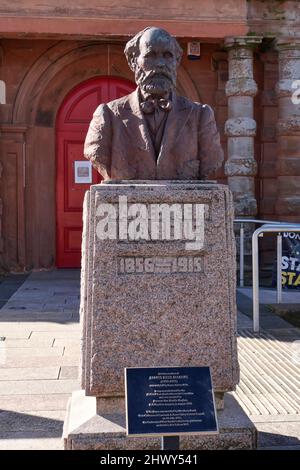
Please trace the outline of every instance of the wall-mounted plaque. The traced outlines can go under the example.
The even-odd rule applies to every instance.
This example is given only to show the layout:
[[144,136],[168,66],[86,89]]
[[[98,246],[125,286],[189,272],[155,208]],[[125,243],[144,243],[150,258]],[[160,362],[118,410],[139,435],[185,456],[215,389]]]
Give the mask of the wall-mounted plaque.
[[126,420],[127,435],[139,437],[147,435],[152,436],[162,436],[188,434],[218,434],[218,428],[210,368],[206,367],[163,367],[161,368],[125,368]]
[[75,179],[75,183],[82,184],[92,184],[92,166],[91,162],[87,161],[75,161],[74,164],[74,168],[75,176],[74,181]]

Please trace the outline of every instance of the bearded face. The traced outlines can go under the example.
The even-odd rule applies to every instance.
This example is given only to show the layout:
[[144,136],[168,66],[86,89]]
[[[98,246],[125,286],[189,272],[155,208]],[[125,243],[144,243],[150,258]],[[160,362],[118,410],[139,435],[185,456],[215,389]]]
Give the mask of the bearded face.
[[137,84],[140,88],[144,95],[153,95],[163,97],[169,95],[176,85],[177,62],[174,49],[174,45],[171,37],[157,34],[157,30],[153,32],[145,33],[141,39],[140,44],[140,53],[136,60],[135,73],[135,79]]
[[176,84],[176,75],[175,77],[170,73],[166,70],[161,71],[156,69],[150,71],[146,71],[141,67],[137,67],[135,75],[136,82],[142,91],[147,95],[153,95],[164,96],[170,93]]

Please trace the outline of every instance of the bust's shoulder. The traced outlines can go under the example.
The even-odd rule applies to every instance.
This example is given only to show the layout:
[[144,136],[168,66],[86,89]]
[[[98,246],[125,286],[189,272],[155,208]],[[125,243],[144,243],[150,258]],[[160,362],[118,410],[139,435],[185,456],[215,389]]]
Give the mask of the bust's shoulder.
[[185,97],[181,96],[177,96],[177,101],[180,107],[183,107],[190,108],[199,113],[208,116],[213,115],[213,109],[208,104],[204,104],[199,102],[196,102],[192,101]]
[[129,100],[133,98],[133,93],[131,93],[120,98],[113,100],[109,102],[100,104],[96,110],[94,114],[95,115],[101,115],[105,114],[110,113],[118,115],[122,109],[127,108],[128,106]]
[[107,107],[113,112],[117,112],[122,109],[126,107],[127,107],[128,104],[130,100],[134,99],[134,93],[136,92],[134,92],[120,98],[113,100],[107,103]]

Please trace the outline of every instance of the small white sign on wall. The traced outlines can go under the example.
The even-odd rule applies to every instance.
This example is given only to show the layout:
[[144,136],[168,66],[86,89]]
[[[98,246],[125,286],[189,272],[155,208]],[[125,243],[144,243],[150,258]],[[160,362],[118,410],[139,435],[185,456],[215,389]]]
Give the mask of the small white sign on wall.
[[87,161],[75,161],[74,164],[75,179],[75,183],[80,184],[92,184],[92,166],[91,162]]

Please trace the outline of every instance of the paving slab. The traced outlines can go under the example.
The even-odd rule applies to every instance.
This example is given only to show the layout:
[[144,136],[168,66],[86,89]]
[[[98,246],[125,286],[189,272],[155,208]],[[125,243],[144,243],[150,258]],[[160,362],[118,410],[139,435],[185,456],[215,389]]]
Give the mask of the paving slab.
[[68,322],[73,322],[72,311],[61,312],[53,311],[38,311],[14,310],[15,309],[10,310],[3,308],[0,311],[0,321],[6,321],[10,322],[15,320],[19,322],[22,321],[25,323],[28,322],[39,322],[37,321],[46,322],[58,322],[64,324]]
[[73,356],[77,356],[79,361],[79,359],[81,352],[80,346],[73,347],[69,347],[67,344],[64,350],[64,357]]
[[70,269],[60,270],[54,269],[52,270],[46,271],[32,272],[30,275],[30,280],[34,280],[37,279],[38,281],[45,280],[50,280],[52,279],[57,282],[59,280],[63,280],[67,281],[68,280],[72,282],[79,282],[80,278],[80,270],[78,269]]
[[[28,348],[26,347],[32,348],[36,347],[45,348],[51,348],[53,345],[53,340],[50,338],[41,339],[36,337],[34,338],[30,337],[26,339],[18,339],[6,338],[5,341],[1,341],[0,344],[0,349],[1,347],[10,348]],[[55,345],[56,346],[61,346],[64,344],[61,344],[63,343]]]
[[[260,327],[265,329],[276,328],[280,329],[283,328],[288,328],[292,325],[270,311],[268,304],[264,302],[263,296],[261,294],[260,298],[259,315],[260,323]],[[242,288],[237,288],[237,302],[238,310],[247,316],[252,320],[253,314],[252,289]]]
[[25,329],[29,329],[33,332],[54,332],[52,331],[66,333],[77,332],[79,338],[80,335],[78,322],[63,323],[46,321],[48,319],[46,318],[43,320],[45,321],[33,322],[28,321],[20,322],[7,322],[1,324],[1,331],[7,328],[12,331],[15,329],[17,331],[21,328]]
[[5,327],[5,323],[0,323],[0,335],[1,337],[5,337],[7,341],[7,339],[29,339],[30,335],[31,335],[32,331],[31,329],[23,329],[20,327],[17,329],[11,328],[7,328]]
[[66,409],[67,403],[70,397],[69,393],[56,394],[52,394],[50,389],[49,393],[45,394],[27,395],[20,395],[16,396],[12,394],[8,395],[0,395],[0,410],[19,411],[51,411],[60,410],[65,411]]
[[[0,368],[0,382],[4,381],[29,380],[42,380],[46,379],[50,380],[54,380],[58,379],[60,372],[60,367],[56,366],[57,367],[49,367],[19,368],[18,367],[12,368]],[[1,382],[0,387],[1,389]]]
[[38,433],[44,434],[45,437],[58,437],[61,435],[63,422],[64,421],[65,413],[61,410],[45,411],[16,412],[14,411],[0,411],[0,439],[4,439],[9,436],[12,432],[18,433],[19,436],[26,437],[32,437]]
[[11,356],[5,358],[5,360],[1,365],[1,356],[0,359],[0,366],[11,367],[32,367],[65,366],[78,366],[79,362],[78,357],[74,356],[70,356],[56,355],[49,356],[45,355],[46,356],[41,356],[37,357],[33,356],[22,357],[18,356],[11,357]]
[[66,304],[67,300],[65,297],[60,297],[48,296],[48,298],[43,299],[43,300],[42,304],[45,305],[45,304],[49,305],[53,305],[55,307],[62,307]]
[[[41,357],[62,356],[64,353],[64,348],[62,347],[40,348],[42,347],[22,347],[20,348],[0,348],[0,351],[2,351],[2,358],[5,354],[6,361],[13,358],[32,357],[36,358]],[[5,361],[1,363],[5,365]]]
[[28,439],[20,438],[18,434],[11,433],[12,438],[7,438],[0,441],[0,450],[63,450],[63,442],[61,438],[41,438],[38,436],[32,439]]
[[[276,289],[270,288],[260,288],[259,293],[260,303],[267,304],[277,303],[277,293]],[[292,290],[293,289],[285,290],[283,288],[282,295],[282,303],[292,303],[290,304],[296,303],[300,304],[300,291]],[[253,293],[252,287],[245,287],[241,288],[237,288],[238,292],[242,293],[251,299],[252,299]]]
[[60,338],[56,337],[54,341],[53,346],[58,347],[64,347],[64,346],[69,349],[70,348],[75,349],[75,350],[79,348],[80,350],[80,343],[79,339],[73,336],[74,337],[70,337],[68,336],[65,338]]
[[53,294],[51,290],[40,290],[42,289],[34,290],[20,289],[13,295],[9,301],[9,305],[13,303],[11,302],[22,301],[30,303],[37,303],[35,302],[41,303],[45,302],[46,299],[50,299],[49,300],[53,298]]
[[[13,388],[13,395],[32,395],[39,394],[37,395],[45,394],[49,393],[50,389],[52,394],[61,394],[70,393],[79,388],[79,381],[74,379],[70,380],[41,380],[37,381],[33,380],[23,380],[15,381]],[[2,381],[0,389],[0,395],[7,395],[12,393],[12,385],[11,381]]]
[[[67,329],[60,331],[61,330],[47,331],[32,331],[31,334],[31,338],[35,339],[37,338],[42,341],[43,338],[59,339],[64,338],[68,341],[77,341],[77,343],[80,339],[80,336],[78,331],[77,330],[79,329],[72,331],[68,331],[68,327]],[[1,327],[0,330],[1,332]]]
[[41,300],[38,300],[34,301],[33,299],[26,301],[27,300],[22,298],[24,297],[17,299],[9,300],[6,305],[6,310],[23,310],[32,311],[32,312],[37,310],[46,302],[41,302]]
[[252,321],[249,317],[242,313],[238,311],[237,314],[237,323],[238,329],[251,328],[252,326]]
[[60,368],[59,379],[78,379],[79,375],[79,366],[63,366]]
[[5,304],[11,297],[22,285],[28,277],[28,276],[27,272],[26,274],[22,273],[23,274],[11,274],[6,276],[1,280],[0,285],[0,303],[1,303]]
[[259,431],[258,436],[258,444],[261,448],[265,447],[282,446],[300,446],[300,429],[299,422],[278,422],[272,423],[256,423],[256,427]]

